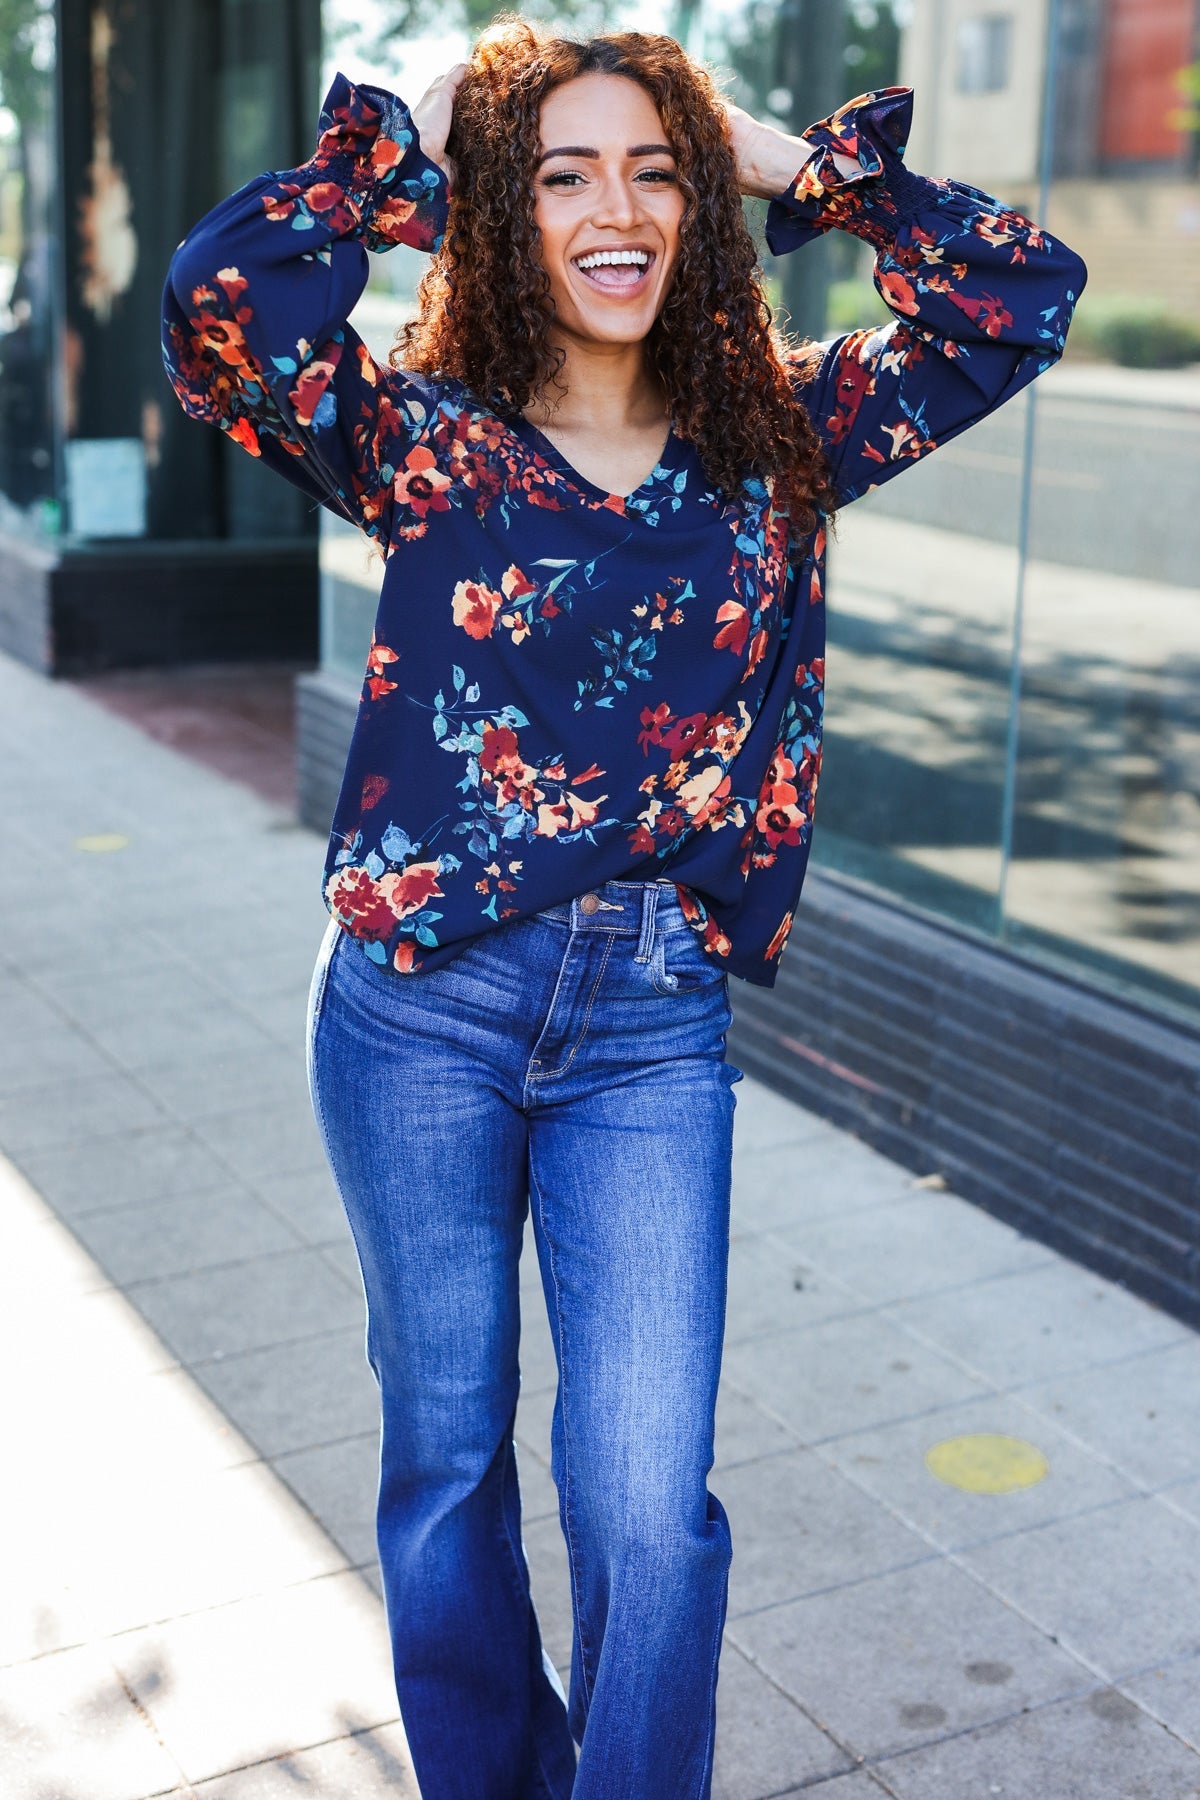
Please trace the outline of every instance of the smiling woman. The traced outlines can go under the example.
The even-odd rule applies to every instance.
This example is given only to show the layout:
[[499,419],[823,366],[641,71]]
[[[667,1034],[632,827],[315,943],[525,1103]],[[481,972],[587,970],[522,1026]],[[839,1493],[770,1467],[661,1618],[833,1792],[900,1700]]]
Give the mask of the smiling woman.
[[[663,449],[668,418],[694,446],[713,485],[735,492],[748,470],[771,482],[798,532],[816,524],[816,504],[832,510],[821,446],[796,388],[786,345],[771,326],[741,205],[750,167],[738,165],[737,138],[749,149],[759,127],[721,102],[707,72],[668,38],[633,33],[581,42],[559,40],[522,21],[485,32],[471,64],[456,70],[445,154],[456,172],[445,239],[418,291],[419,317],[403,332],[392,362],[404,369],[456,375],[500,406],[536,422],[584,477],[621,496],[636,489]],[[793,176],[811,147],[787,137],[775,193]],[[610,262],[587,270],[580,263],[615,251],[646,258],[636,280]],[[436,88],[415,113],[424,133],[442,96]]]
[[[967,184],[924,179],[904,167],[911,90],[864,93],[794,139],[722,104],[707,74],[671,40],[632,32],[575,44],[514,23],[493,30],[410,111],[391,93],[336,80],[311,162],[252,182],[195,228],[174,258],[165,293],[164,352],[180,402],[378,540],[388,561],[323,881],[331,923],[313,975],[307,1048],[314,1108],[359,1250],[383,1417],[378,1536],[401,1710],[422,1792],[449,1800],[709,1800],[717,1681],[731,1547],[726,1511],[709,1488],[726,1285],[735,1069],[724,1058],[729,975],[772,986],[805,874],[821,757],[825,524],[834,509],[914,464],[1027,385],[1059,356],[1084,272],[1077,256],[1027,218]],[[520,1384],[518,1266],[530,1209],[559,1376],[550,1452],[569,1558],[573,1628],[569,1700],[544,1652],[522,1547],[513,1429]],[[893,323],[819,344],[787,341],[771,324],[741,194],[769,195],[768,242],[779,253],[836,226],[869,241]],[[432,251],[415,318],[382,368],[346,322],[365,282],[365,253],[400,241]]]

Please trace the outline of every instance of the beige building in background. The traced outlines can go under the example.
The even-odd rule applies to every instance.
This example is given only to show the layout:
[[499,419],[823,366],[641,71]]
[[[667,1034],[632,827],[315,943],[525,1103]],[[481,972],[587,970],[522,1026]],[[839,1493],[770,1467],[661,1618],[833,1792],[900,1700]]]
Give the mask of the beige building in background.
[[1197,55],[1197,0],[1078,0],[1051,9],[1051,0],[913,0],[902,36],[900,80],[915,89],[914,117],[908,159],[912,168],[963,179],[1037,215],[1043,107],[1051,26],[1058,32],[1053,172],[1047,222],[1082,253],[1089,267],[1089,296],[1124,294],[1162,299],[1176,313],[1200,317],[1200,192],[1181,76]]
[[[914,88],[914,115],[908,158],[912,167],[937,176],[953,176],[1006,196],[1015,189],[1036,186],[1047,24],[1047,0],[912,0],[910,21],[902,36],[900,81]],[[1006,40],[1002,83],[989,91],[964,91],[960,85],[961,65],[975,54],[986,59],[989,20],[1005,21],[991,41]]]

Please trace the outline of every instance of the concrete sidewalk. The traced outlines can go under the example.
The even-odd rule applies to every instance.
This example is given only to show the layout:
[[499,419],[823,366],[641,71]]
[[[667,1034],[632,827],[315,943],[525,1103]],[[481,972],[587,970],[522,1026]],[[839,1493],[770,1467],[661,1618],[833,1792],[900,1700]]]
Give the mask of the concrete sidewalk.
[[[309,1113],[303,1058],[304,997],[322,930],[319,841],[251,793],[181,758],[83,697],[0,659],[0,906],[0,1352],[5,1358],[4,1606],[0,1611],[0,1789],[4,1800],[138,1800],[161,1794],[260,1800],[304,1790],[328,1800],[416,1794],[395,1704],[373,1556],[376,1392],[364,1359],[358,1267]],[[754,1800],[818,1788],[832,1799],[1195,1800],[1200,1794],[1200,1344],[1180,1323],[907,1173],[747,1079],[739,1087],[729,1325],[713,1487],[730,1512],[735,1550],[719,1695],[717,1800]],[[519,1442],[527,1548],[548,1650],[567,1675],[570,1596],[547,1454],[554,1362],[532,1259],[528,1259]]]

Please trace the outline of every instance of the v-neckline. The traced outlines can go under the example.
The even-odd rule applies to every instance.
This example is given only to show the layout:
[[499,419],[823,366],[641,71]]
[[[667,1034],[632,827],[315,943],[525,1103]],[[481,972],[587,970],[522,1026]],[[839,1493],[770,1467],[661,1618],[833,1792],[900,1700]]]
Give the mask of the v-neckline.
[[600,504],[612,506],[614,502],[626,509],[662,478],[660,474],[672,449],[678,442],[672,420],[669,425],[665,440],[653,467],[637,486],[625,494],[619,494],[605,489],[582,474],[541,430],[521,413],[519,422],[540,447],[538,453],[556,469],[570,485],[587,497],[593,498]]

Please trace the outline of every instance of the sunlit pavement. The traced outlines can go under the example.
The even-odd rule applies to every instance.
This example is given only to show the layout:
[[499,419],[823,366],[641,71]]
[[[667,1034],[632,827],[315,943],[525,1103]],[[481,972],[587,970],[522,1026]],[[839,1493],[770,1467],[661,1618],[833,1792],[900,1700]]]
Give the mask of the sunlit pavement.
[[[302,1015],[324,917],[318,890],[323,845],[265,800],[168,750],[82,695],[0,659],[0,898],[0,1325],[7,1459],[1,1490],[0,1789],[4,1800],[416,1796],[393,1693],[374,1555],[375,1391],[363,1355],[362,1294],[349,1236],[319,1148],[305,1089]],[[1179,1800],[1200,1795],[1200,1346],[1185,1327],[746,1080],[740,1084],[727,1346],[712,1486],[730,1512],[735,1550],[719,1695],[716,1800],[753,1800],[815,1788],[837,1800],[887,1793],[904,1800]],[[568,1584],[547,1453],[554,1359],[531,1260],[518,1435],[528,1553],[547,1645],[565,1677],[570,1650]]]

